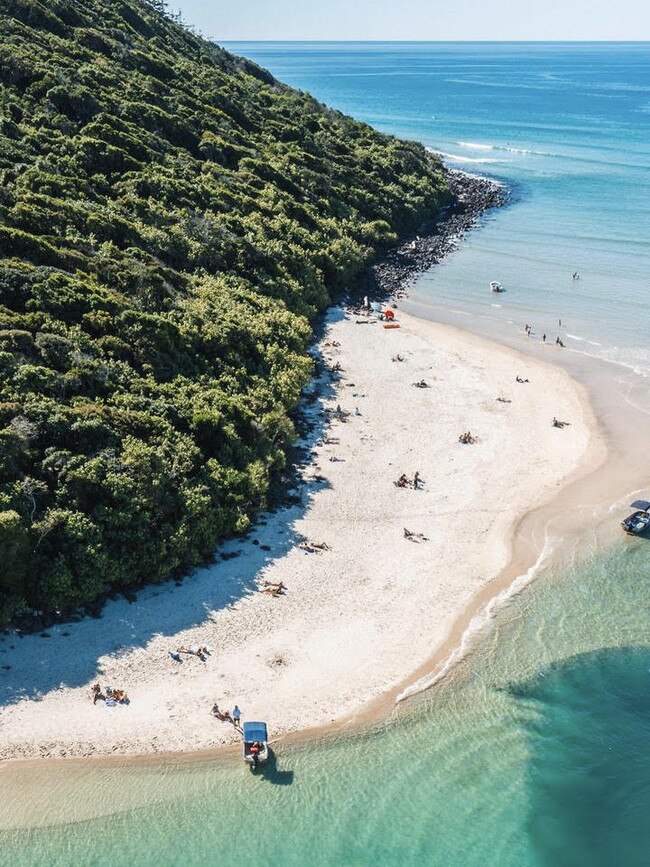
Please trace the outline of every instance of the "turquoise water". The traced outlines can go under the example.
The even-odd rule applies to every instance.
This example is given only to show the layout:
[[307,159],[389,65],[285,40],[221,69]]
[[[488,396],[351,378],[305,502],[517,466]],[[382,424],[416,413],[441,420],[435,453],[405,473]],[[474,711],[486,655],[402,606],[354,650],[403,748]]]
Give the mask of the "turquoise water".
[[[529,867],[641,867],[650,861],[650,542],[626,538],[608,548],[597,542],[560,571],[546,572],[502,609],[478,651],[461,662],[449,679],[402,708],[387,723],[357,736],[303,745],[276,744],[277,758],[263,775],[254,778],[235,758],[215,762],[107,765],[43,764],[12,777],[11,767],[0,768],[0,782],[6,794],[0,814],[0,844],[6,864],[189,865],[232,862],[247,865],[410,865]],[[285,80],[388,131],[418,139],[448,154],[456,166],[492,173],[515,187],[515,204],[488,219],[445,264],[421,278],[414,294],[436,309],[454,310],[496,329],[518,328],[522,319],[550,332],[561,316],[567,346],[611,358],[646,372],[650,342],[649,287],[650,60],[647,46],[279,45],[233,45]],[[496,303],[486,290],[490,279],[500,279],[509,289]]]
[[[0,833],[4,861],[16,865],[135,865],[229,863],[252,865],[451,865],[506,867],[648,865],[650,836],[650,543],[631,540],[606,553],[595,553],[560,575],[547,575],[520,594],[502,614],[480,653],[467,659],[443,687],[427,693],[384,726],[356,737],[298,747],[278,746],[278,759],[267,775],[255,777],[239,762],[129,767],[101,766],[69,771],[58,764],[31,771],[33,782],[18,793],[0,777],[6,792],[12,792],[12,813],[48,826]],[[87,817],[95,811],[109,814],[95,820]]]

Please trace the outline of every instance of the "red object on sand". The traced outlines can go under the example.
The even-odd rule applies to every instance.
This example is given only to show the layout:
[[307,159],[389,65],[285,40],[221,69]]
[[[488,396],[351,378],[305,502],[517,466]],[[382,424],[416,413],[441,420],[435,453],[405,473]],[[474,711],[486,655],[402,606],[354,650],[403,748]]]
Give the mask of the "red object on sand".
[[385,311],[384,315],[387,320],[393,320],[394,318],[394,312],[390,309]]

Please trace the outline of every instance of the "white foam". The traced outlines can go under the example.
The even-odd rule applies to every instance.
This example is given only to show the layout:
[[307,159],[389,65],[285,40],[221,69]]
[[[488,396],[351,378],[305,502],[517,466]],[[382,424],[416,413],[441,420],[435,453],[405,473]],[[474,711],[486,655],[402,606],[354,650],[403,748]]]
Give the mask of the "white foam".
[[440,152],[440,156],[452,161],[476,164],[490,164],[499,162],[498,160],[487,158],[482,158],[472,157],[444,152]]
[[489,151],[494,149],[493,145],[489,144],[478,143],[472,142],[459,141],[455,144],[470,149],[481,150],[485,150]]
[[602,343],[595,341],[582,337],[567,332],[566,337],[575,340],[579,342],[583,342],[598,347],[602,347]]
[[526,572],[519,576],[505,589],[491,600],[471,621],[460,642],[439,668],[410,685],[397,696],[396,704],[427,690],[445,678],[453,668],[469,654],[494,621],[498,612],[503,609],[530,584],[545,564],[553,548],[546,529],[544,545],[536,561]]

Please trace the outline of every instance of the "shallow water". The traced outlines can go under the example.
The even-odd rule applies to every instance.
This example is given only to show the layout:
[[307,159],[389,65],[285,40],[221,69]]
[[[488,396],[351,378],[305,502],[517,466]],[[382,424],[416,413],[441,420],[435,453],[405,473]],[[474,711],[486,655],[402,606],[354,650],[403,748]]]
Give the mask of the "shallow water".
[[[650,543],[626,537],[612,545],[595,536],[558,569],[546,570],[497,614],[478,651],[461,662],[447,680],[403,706],[387,723],[355,736],[304,745],[276,744],[277,760],[256,778],[234,757],[199,762],[51,763],[0,767],[0,782],[6,795],[0,813],[0,844],[5,862],[17,865],[96,864],[200,864],[233,861],[248,865],[455,865],[639,867],[650,862]],[[488,219],[445,264],[420,279],[414,296],[449,317],[454,309],[485,333],[518,334],[522,318],[549,332],[561,315],[567,348],[578,348],[646,370],[650,332],[648,171],[650,166],[650,78],[647,46],[483,46],[279,45],[235,46],[294,85],[396,134],[414,137],[453,155],[456,166],[491,171],[515,185],[516,203]],[[500,279],[510,290],[496,301],[486,290],[490,279]],[[648,398],[644,379],[624,383],[639,402]]]
[[[21,788],[16,792],[8,765],[0,780],[15,799],[3,813],[2,826],[15,822],[47,824],[44,828],[0,832],[4,858],[12,864],[196,864],[233,859],[243,864],[330,865],[422,864],[441,865],[644,865],[650,848],[650,646],[650,543],[628,539],[614,548],[577,563],[561,575],[547,574],[515,599],[500,616],[480,655],[469,657],[443,687],[424,694],[385,725],[355,737],[293,747],[278,745],[278,759],[269,772],[255,777],[237,761],[132,766],[53,763],[21,770]],[[92,820],[93,810],[110,814]]]

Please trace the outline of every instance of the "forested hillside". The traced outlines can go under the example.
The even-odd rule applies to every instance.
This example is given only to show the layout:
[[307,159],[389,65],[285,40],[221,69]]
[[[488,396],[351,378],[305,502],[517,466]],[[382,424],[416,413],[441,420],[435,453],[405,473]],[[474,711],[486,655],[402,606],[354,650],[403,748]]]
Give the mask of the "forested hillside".
[[139,0],[0,0],[0,623],[28,606],[54,613],[171,575],[209,558],[221,538],[245,530],[252,515],[265,505],[271,479],[294,435],[290,415],[311,372],[307,348],[314,316],[377,255],[451,199],[437,163],[421,146],[384,136],[275,81],[269,73],[204,41]]

